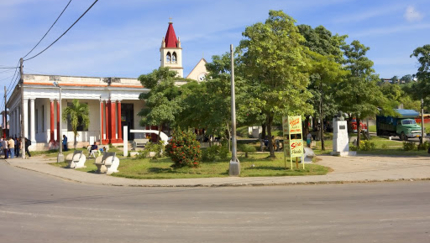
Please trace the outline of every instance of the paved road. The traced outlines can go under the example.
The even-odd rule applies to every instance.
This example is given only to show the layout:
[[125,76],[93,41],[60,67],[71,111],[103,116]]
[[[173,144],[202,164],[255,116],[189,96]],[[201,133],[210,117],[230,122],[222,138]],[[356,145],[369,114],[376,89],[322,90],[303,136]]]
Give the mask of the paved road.
[[0,160],[0,242],[138,242],[330,242],[430,242],[430,181],[332,185],[274,186],[270,187],[186,188],[142,188],[89,185],[66,181],[35,172],[13,167]]

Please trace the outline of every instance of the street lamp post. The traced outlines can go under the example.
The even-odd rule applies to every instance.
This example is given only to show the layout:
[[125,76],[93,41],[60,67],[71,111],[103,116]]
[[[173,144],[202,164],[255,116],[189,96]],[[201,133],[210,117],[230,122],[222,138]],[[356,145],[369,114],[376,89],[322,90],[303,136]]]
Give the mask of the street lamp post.
[[232,158],[229,165],[229,175],[232,176],[239,176],[240,174],[240,163],[237,157],[237,153],[236,122],[235,100],[235,95],[234,74],[234,56],[233,45],[230,45],[231,59],[231,105],[232,127]]
[[62,90],[61,86],[56,82],[52,82],[55,87],[59,88],[59,118],[60,116],[59,128],[58,128],[60,132],[59,131],[59,136],[58,141],[60,142],[59,147],[59,152],[57,158],[57,163],[62,162],[64,162],[64,157],[62,149],[62,120],[62,97],[61,99]]

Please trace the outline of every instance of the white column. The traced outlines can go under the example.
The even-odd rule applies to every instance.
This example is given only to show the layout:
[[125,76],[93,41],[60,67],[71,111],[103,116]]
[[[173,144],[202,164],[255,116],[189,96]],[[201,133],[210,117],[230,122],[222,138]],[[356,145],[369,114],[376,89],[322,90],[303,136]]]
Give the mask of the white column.
[[32,144],[34,144],[36,143],[35,126],[35,99],[30,99],[30,111],[31,115],[30,120],[31,118],[30,124],[31,136],[31,140]]
[[16,132],[17,128],[16,119],[16,108],[11,112],[10,117],[10,119],[9,126],[12,131],[12,134],[15,136],[17,136]]
[[16,110],[16,117],[17,131],[16,131],[19,135],[21,138],[21,119],[20,121],[21,117],[21,108],[19,105]]
[[24,137],[29,138],[28,133],[29,128],[28,119],[28,99],[24,99],[23,106],[23,111],[24,115],[23,120],[23,131]]

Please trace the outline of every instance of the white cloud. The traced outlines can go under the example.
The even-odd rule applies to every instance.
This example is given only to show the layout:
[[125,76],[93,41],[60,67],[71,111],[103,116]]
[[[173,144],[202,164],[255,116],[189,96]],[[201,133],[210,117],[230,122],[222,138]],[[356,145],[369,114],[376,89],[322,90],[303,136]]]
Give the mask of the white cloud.
[[405,19],[409,22],[412,22],[419,21],[423,18],[423,14],[422,14],[416,10],[413,6],[408,6],[404,14]]

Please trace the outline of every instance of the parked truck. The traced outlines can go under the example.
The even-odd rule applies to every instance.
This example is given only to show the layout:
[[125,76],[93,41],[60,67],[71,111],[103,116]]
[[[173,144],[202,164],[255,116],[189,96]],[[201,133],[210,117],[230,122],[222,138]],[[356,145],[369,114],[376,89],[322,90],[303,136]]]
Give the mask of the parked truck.
[[377,135],[380,136],[386,135],[389,136],[399,136],[400,139],[404,141],[408,140],[408,138],[421,137],[421,126],[417,124],[414,118],[418,116],[419,114],[416,110],[399,109],[394,110],[399,114],[396,116],[376,116],[376,123]]

